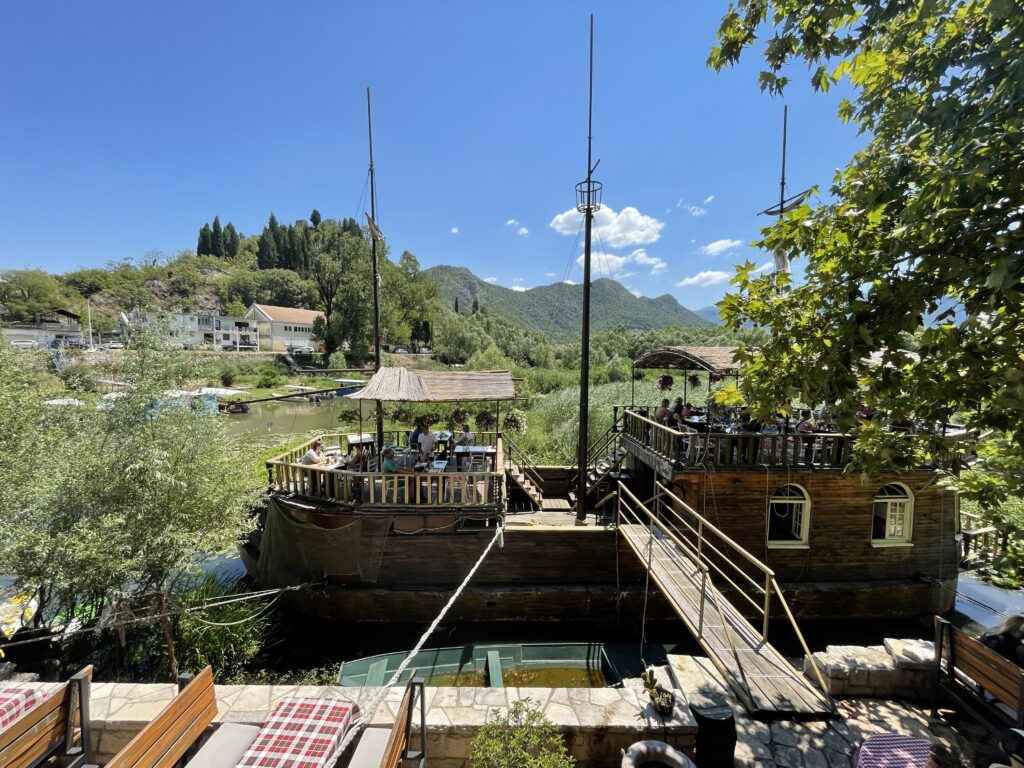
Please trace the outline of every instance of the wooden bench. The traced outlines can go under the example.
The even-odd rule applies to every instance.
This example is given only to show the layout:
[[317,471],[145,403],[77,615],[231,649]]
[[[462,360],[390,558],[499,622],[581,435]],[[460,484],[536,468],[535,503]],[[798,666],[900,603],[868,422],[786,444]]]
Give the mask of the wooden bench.
[[65,768],[76,768],[85,762],[90,751],[89,689],[93,667],[87,666],[75,675],[63,686],[49,695],[0,733],[0,765],[4,768],[36,768],[52,758],[59,758]]
[[[409,681],[391,729],[368,727],[362,733],[350,760],[341,764],[349,768],[394,768],[414,762],[420,768],[426,768],[426,733],[424,683],[422,679],[417,678]],[[419,750],[411,750],[412,723],[417,704],[419,708]]]
[[1006,726],[1024,727],[1024,670],[1018,665],[957,628],[943,618],[935,616],[936,637],[935,644],[936,675],[935,700],[933,708],[933,718],[937,712],[939,696],[944,693],[986,725],[995,735],[1002,735]]
[[[193,678],[184,677],[179,680],[179,692],[171,702],[107,763],[107,768],[171,768],[188,755],[218,714],[212,671],[209,665]],[[234,765],[254,738],[258,727],[236,724],[223,724],[189,761],[189,765]]]

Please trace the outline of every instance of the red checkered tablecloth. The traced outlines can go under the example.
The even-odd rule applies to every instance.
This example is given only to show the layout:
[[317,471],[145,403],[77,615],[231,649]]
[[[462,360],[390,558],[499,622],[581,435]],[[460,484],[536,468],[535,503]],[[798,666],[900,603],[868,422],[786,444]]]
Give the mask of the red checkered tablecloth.
[[44,692],[40,690],[29,688],[9,687],[0,689],[0,731],[5,729],[43,700]]
[[352,718],[353,706],[349,703],[336,700],[288,697],[279,701],[238,764],[238,768],[330,768],[339,757],[339,748]]
[[855,765],[859,768],[923,768],[927,765],[931,744],[928,740],[914,738],[893,734],[885,734],[865,739],[858,752]]

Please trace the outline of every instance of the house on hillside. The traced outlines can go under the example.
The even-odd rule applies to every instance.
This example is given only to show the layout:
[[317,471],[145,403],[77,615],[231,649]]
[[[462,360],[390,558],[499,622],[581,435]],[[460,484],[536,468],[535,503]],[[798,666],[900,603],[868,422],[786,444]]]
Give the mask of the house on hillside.
[[[3,325],[0,331],[11,343],[30,343],[41,347],[49,345],[55,341],[62,342],[79,341],[81,336],[80,316],[68,310],[58,309],[52,311],[37,314],[32,321],[10,322]],[[0,308],[0,316],[6,315],[6,308]]]
[[324,313],[312,310],[253,303],[247,313],[245,318],[259,330],[260,350],[280,352],[297,351],[317,351],[321,345],[313,334],[313,326],[316,319],[324,317]]
[[140,327],[149,328],[169,337],[172,342],[190,349],[206,347],[217,349],[246,350],[253,351],[259,348],[259,330],[247,318],[222,315],[218,313],[201,311],[192,313],[142,311],[136,308],[122,317],[123,332]]

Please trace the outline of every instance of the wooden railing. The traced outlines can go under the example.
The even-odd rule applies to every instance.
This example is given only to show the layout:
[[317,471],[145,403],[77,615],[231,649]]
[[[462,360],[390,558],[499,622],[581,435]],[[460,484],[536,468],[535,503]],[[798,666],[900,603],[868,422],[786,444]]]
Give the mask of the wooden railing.
[[[329,433],[313,439],[266,462],[269,487],[275,491],[342,504],[396,507],[464,508],[471,507],[501,507],[505,497],[505,472],[413,472],[390,473],[371,471],[351,471],[301,463],[301,459],[315,440],[320,439],[327,450],[336,447],[344,453],[349,449],[345,434]],[[484,433],[494,435],[494,444],[500,444],[498,433]]]
[[618,487],[618,521],[628,524],[639,524],[650,529],[651,536],[676,545],[698,570],[700,582],[700,603],[697,628],[698,638],[702,637],[706,596],[716,594],[708,590],[709,582],[711,587],[728,585],[729,591],[744,602],[737,609],[762,617],[760,639],[766,643],[774,599],[782,609],[784,618],[790,625],[811,665],[817,682],[825,697],[829,698],[829,689],[788,604],[772,569],[692,508],[660,482],[655,483],[655,496],[646,503],[640,500],[620,481]]
[[780,434],[701,432],[690,428],[676,429],[659,423],[628,407],[623,414],[623,434],[665,460],[685,466],[705,464],[720,466],[792,466],[843,467],[849,462],[853,439],[850,435],[838,433],[802,433]]
[[990,566],[1005,550],[1009,537],[1009,532],[1000,533],[997,528],[989,524],[979,515],[961,509],[959,513],[960,521],[960,531],[963,543],[963,560],[969,562],[969,567]]

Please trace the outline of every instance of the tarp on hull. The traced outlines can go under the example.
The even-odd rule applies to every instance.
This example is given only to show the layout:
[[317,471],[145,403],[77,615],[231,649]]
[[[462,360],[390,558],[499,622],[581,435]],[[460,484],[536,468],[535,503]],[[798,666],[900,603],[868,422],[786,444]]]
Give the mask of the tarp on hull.
[[296,520],[285,508],[286,503],[270,496],[267,500],[267,516],[260,544],[260,555],[257,565],[257,576],[260,583],[267,586],[285,586],[328,579],[349,579],[371,584],[377,581],[387,537],[392,524],[391,515],[354,516],[338,528],[328,528]]

